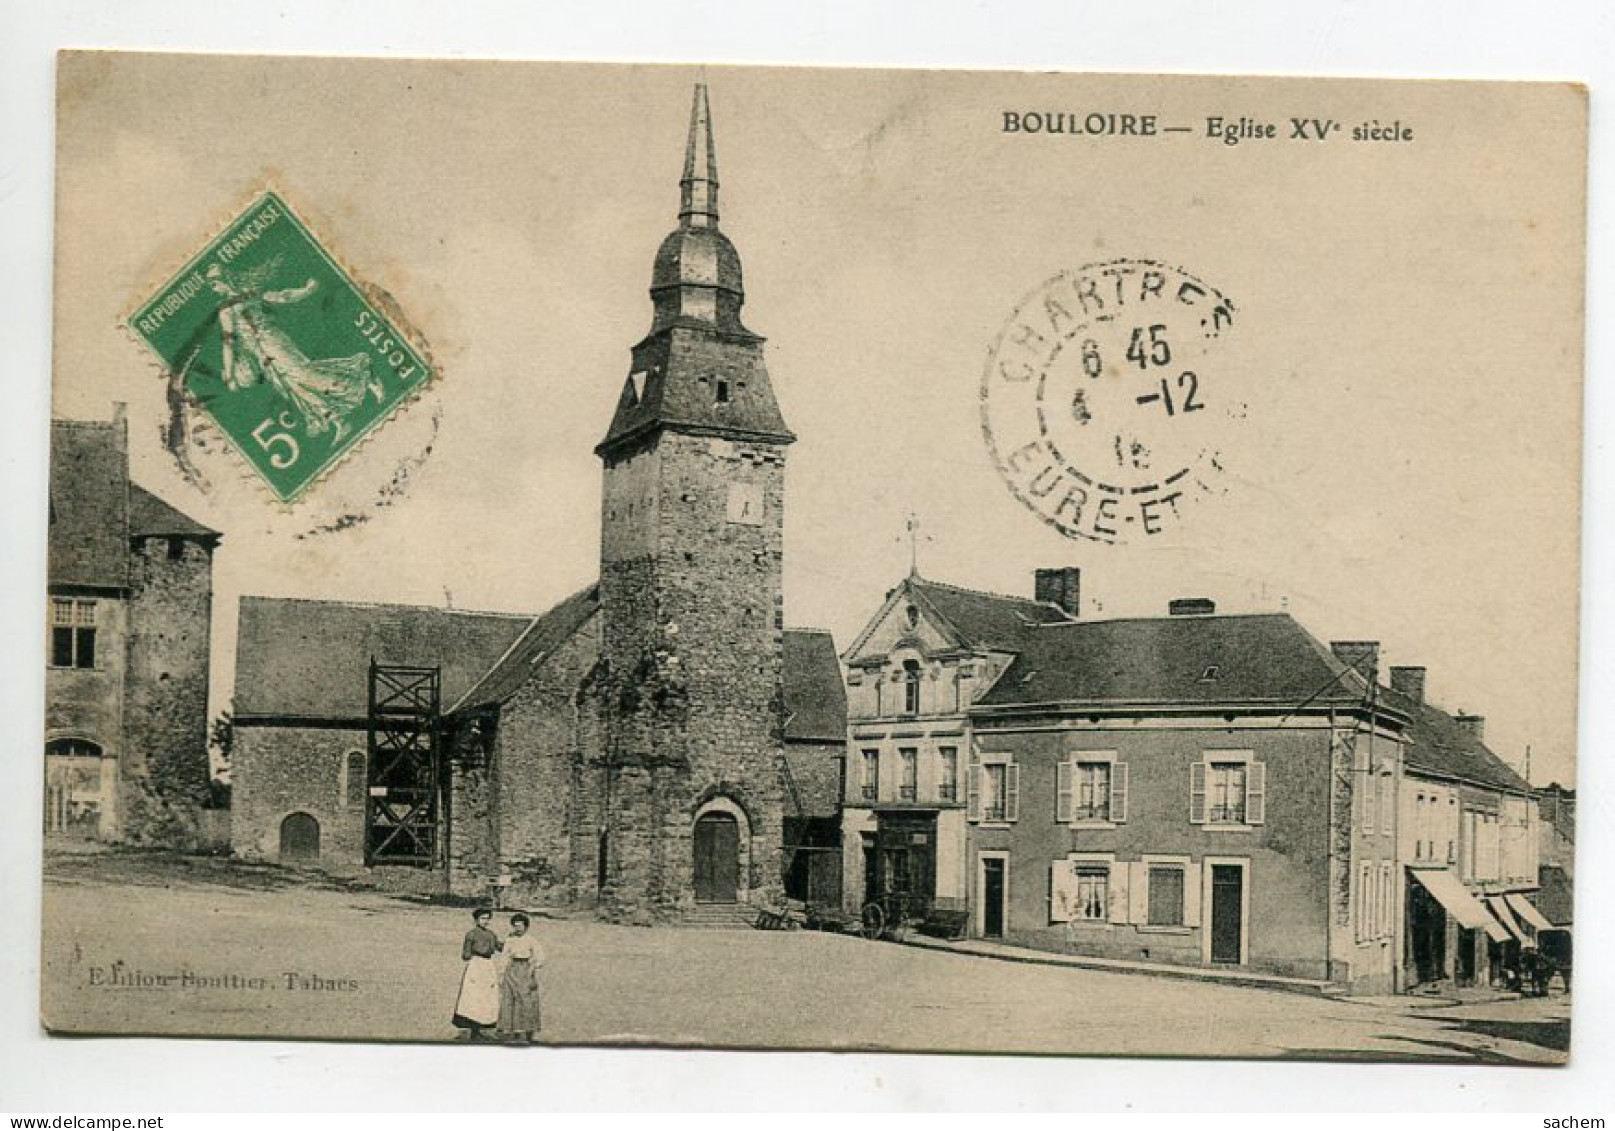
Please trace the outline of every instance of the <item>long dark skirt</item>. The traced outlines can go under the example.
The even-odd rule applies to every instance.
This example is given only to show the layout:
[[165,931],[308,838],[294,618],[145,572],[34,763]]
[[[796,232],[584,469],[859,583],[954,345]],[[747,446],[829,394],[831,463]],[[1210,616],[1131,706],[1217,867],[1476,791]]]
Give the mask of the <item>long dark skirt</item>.
[[509,961],[500,979],[498,1030],[502,1033],[521,1034],[537,1032],[541,1027],[540,995],[536,971],[531,961],[514,959]]

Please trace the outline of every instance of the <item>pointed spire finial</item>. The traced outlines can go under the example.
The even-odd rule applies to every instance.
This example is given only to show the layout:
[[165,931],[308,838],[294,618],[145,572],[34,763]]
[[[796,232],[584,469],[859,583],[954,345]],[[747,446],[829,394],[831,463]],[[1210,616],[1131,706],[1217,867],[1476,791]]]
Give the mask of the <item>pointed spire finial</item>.
[[681,182],[681,206],[679,216],[681,225],[688,227],[716,227],[718,220],[718,177],[714,140],[706,84],[703,80],[695,85],[684,172]]

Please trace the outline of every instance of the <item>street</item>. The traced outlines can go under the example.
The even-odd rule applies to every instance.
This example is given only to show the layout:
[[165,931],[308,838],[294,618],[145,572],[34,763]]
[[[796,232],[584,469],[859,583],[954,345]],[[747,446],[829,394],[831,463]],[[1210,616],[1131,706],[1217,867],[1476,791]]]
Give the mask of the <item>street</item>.
[[[627,927],[586,920],[536,917],[533,930],[549,956],[541,975],[545,1043],[1033,1052],[1211,1057],[1281,1057],[1558,1063],[1565,1058],[1570,1000],[1564,996],[1443,1007],[1411,998],[1354,1001],[1131,974],[1015,963],[818,933]],[[61,1031],[425,1041],[453,1040],[450,1021],[461,971],[460,943],[470,912],[214,861],[151,855],[92,854],[46,858],[43,1013],[48,1026]]]

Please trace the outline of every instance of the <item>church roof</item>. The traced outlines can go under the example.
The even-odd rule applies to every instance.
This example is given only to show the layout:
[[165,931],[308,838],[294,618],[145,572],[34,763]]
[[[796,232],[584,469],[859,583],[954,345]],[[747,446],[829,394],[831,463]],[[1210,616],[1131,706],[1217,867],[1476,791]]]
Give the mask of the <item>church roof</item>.
[[599,608],[598,585],[592,585],[565,599],[546,613],[531,619],[522,633],[498,662],[459,699],[453,702],[452,710],[485,706],[503,702],[520,688],[537,665],[574,635]]
[[843,743],[846,739],[847,715],[846,690],[833,638],[828,631],[819,629],[786,629],[784,633],[783,656],[784,699],[787,713],[785,736],[787,741]]
[[121,588],[128,584],[130,490],[126,432],[122,421],[100,422],[53,420],[50,462],[49,585]]
[[1023,630],[1014,649],[1019,654],[977,705],[981,707],[1011,707],[1038,704],[1145,705],[1166,704],[1359,705],[1364,698],[1364,686],[1348,677],[1339,661],[1288,614],[1165,617],[1053,623]]
[[501,658],[532,620],[526,616],[415,606],[245,596],[240,601],[234,707],[236,720],[267,716],[339,720],[363,719],[367,714],[370,660],[407,665],[442,665],[441,705],[451,706]]
[[1408,771],[1425,773],[1517,793],[1529,793],[1527,783],[1471,732],[1463,727],[1448,713],[1430,704],[1383,686],[1378,693],[1385,703],[1409,715],[1412,721],[1407,731],[1408,742],[1404,750],[1404,763]]
[[905,584],[958,634],[964,646],[1009,651],[1019,650],[1029,626],[1065,622],[1070,619],[1063,611],[1053,605],[1028,599],[962,588],[924,579],[915,575]]

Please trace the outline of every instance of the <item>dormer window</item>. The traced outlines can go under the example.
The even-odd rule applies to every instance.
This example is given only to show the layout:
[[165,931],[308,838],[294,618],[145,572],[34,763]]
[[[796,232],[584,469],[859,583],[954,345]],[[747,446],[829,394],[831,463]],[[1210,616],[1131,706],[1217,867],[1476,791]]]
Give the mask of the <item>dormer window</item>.
[[905,613],[908,627],[911,629],[917,628],[920,618],[919,609],[911,604],[906,607]]
[[1219,677],[1219,668],[1215,665],[1210,665],[1205,668],[1200,680],[1202,682],[1209,682],[1216,681]]

